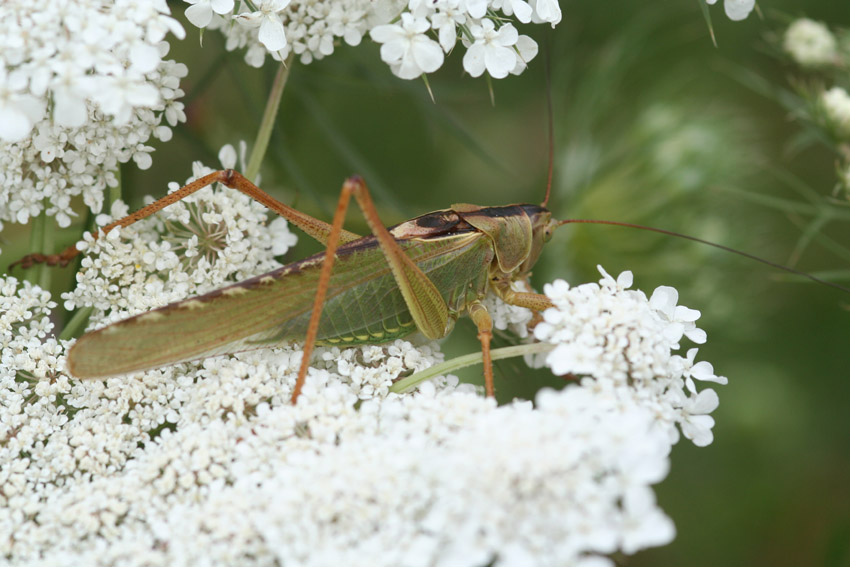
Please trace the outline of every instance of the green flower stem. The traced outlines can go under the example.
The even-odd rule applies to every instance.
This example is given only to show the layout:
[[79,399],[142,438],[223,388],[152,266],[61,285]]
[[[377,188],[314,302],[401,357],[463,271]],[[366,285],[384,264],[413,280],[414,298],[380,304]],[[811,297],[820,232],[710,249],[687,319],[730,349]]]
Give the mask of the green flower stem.
[[75,337],[79,332],[79,331],[84,329],[93,310],[93,307],[83,307],[76,311],[73,316],[60,333],[58,338],[61,340],[68,340]]
[[271,90],[264,112],[258,133],[254,143],[246,170],[244,175],[250,180],[254,180],[259,172],[261,164],[267,149],[284,89],[294,60],[292,54],[288,59],[280,65]]
[[[482,353],[478,352],[454,358],[402,379],[396,382],[389,388],[389,392],[402,393],[410,390],[419,384],[432,378],[469,366],[482,363],[483,359]],[[491,360],[496,360],[546,352],[553,349],[555,345],[548,343],[532,343],[499,348],[491,351]]]

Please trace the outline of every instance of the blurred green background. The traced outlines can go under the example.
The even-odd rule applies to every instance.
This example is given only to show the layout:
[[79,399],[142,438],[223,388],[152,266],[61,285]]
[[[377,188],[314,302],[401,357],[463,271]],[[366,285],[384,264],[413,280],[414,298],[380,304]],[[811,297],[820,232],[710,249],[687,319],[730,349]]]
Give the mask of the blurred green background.
[[[696,0],[643,1],[561,2],[565,20],[554,30],[526,27],[550,57],[555,133],[554,185],[550,207],[559,218],[596,218],[639,223],[691,234],[815,272],[847,269],[850,227],[837,221],[815,232],[815,243],[795,255],[813,211],[808,191],[824,203],[835,186],[835,155],[822,145],[790,148],[800,128],[780,105],[752,88],[753,76],[784,89],[792,68],[770,56],[763,35],[779,24],[768,15],[729,23],[718,4],[711,11],[719,46],[715,48]],[[684,441],[674,449],[670,477],[657,488],[660,504],[675,521],[679,535],[671,545],[620,559],[624,565],[713,565],[850,566],[850,387],[847,366],[850,349],[850,296],[784,275],[718,250],[646,232],[605,226],[566,226],[551,242],[534,276],[538,284],[560,277],[575,283],[597,280],[596,263],[613,274],[632,269],[637,286],[649,293],[658,285],[676,286],[681,303],[702,310],[700,324],[710,338],[699,354],[731,382],[721,388],[714,444],[701,450]],[[377,46],[367,41],[358,48],[340,46],[332,57],[306,66],[294,64],[262,175],[265,190],[309,213],[328,220],[344,177],[356,172],[367,178],[387,225],[457,202],[496,204],[542,200],[548,159],[545,64],[540,56],[522,76],[492,82],[493,105],[487,81],[464,76],[458,52],[429,80],[436,105],[422,82],[397,80],[379,58]],[[188,64],[190,72],[184,83],[189,121],[154,153],[154,167],[141,173],[129,165],[121,170],[131,205],[139,205],[143,194],[163,195],[168,181],[185,181],[195,159],[215,168],[220,145],[253,140],[275,68],[247,68],[240,53],[224,54],[221,36],[208,31],[200,48],[197,30],[186,24],[187,40],[174,43],[170,56]],[[531,396],[540,386],[564,384],[511,362],[497,365],[497,385],[501,400]],[[850,27],[850,5],[844,0],[775,1],[766,7]],[[471,323],[461,322],[444,349],[463,354],[478,348]],[[4,264],[27,244],[4,243]],[[287,261],[319,249],[305,240]],[[351,230],[367,232],[359,214],[349,215]],[[799,205],[771,207],[765,197]],[[182,19],[183,3],[170,3]]]

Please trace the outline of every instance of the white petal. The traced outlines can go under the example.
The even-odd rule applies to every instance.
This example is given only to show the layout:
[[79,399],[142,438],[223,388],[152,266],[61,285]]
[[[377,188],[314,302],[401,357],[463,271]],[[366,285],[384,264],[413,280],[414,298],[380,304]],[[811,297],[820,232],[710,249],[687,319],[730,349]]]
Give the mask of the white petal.
[[149,153],[143,152],[136,152],[132,157],[134,161],[141,170],[145,170],[150,168],[152,164],[152,158]]
[[696,344],[704,344],[707,340],[707,335],[705,331],[699,328],[690,329],[685,332],[685,336],[690,340]]
[[224,14],[233,11],[234,4],[234,0],[211,0],[210,3],[213,11],[218,14]]
[[713,434],[711,430],[714,424],[714,419],[709,416],[703,415],[698,415],[690,418],[681,425],[683,434],[688,438],[692,440],[694,444],[699,447],[703,447],[709,445],[713,440]]
[[32,128],[32,124],[28,119],[26,115],[18,109],[10,105],[0,106],[0,139],[9,142],[15,142],[24,139],[30,132]]
[[408,51],[402,59],[399,65],[395,67],[394,72],[399,78],[408,79],[413,79],[419,77],[423,71],[414,58],[412,54]]
[[692,406],[689,408],[691,413],[697,415],[704,415],[713,412],[719,405],[719,398],[716,392],[710,389],[705,389],[697,395],[696,399],[692,400]]
[[219,161],[225,169],[231,169],[235,167],[237,160],[237,156],[235,148],[230,144],[225,144],[221,149],[218,154]]
[[282,49],[286,46],[286,39],[283,24],[277,17],[264,18],[264,22],[260,25],[259,36],[259,41],[270,51],[278,51]]
[[530,22],[533,11],[529,4],[521,0],[513,0],[512,5],[513,10],[516,17],[520,22],[525,23]]
[[511,24],[506,24],[500,28],[497,35],[498,44],[506,47],[513,46],[517,41],[518,37],[518,33],[515,27]]
[[548,22],[554,25],[560,22],[562,18],[562,15],[558,0],[537,0],[536,11],[539,18],[545,22]]
[[729,18],[734,21],[740,21],[746,18],[754,8],[755,4],[755,0],[725,0],[724,7],[726,13]]
[[399,41],[392,41],[381,46],[380,53],[383,61],[389,64],[394,64],[399,62],[404,57],[406,52],[404,44]]
[[404,33],[401,27],[394,24],[388,24],[386,25],[380,25],[375,27],[369,32],[372,39],[379,43],[387,43],[402,37]]
[[438,43],[424,36],[420,36],[414,39],[413,52],[413,56],[417,64],[424,72],[428,73],[436,71],[443,63],[444,59],[443,51]]
[[88,117],[87,109],[84,98],[71,93],[56,91],[54,97],[53,119],[59,125],[70,128],[77,128],[83,125],[86,121]]
[[[617,286],[625,289],[630,288],[633,284],[634,279],[632,272],[627,270],[619,274],[617,278]],[[520,40],[526,39],[530,40],[534,48],[534,55],[528,58],[526,54],[529,50],[529,48],[525,46],[525,41],[521,46],[519,40],[517,45],[524,60],[527,62],[537,54],[537,44],[527,36],[520,36]]]
[[445,52],[449,52],[454,46],[456,44],[457,36],[456,28],[454,22],[450,20],[450,21],[439,28],[439,41],[441,46]]
[[189,7],[185,11],[186,18],[194,25],[199,28],[205,28],[212,21],[212,11],[208,2],[203,2],[203,1]]
[[678,299],[678,292],[675,288],[668,286],[660,286],[655,289],[650,299],[650,307],[663,313],[669,318],[671,319]]
[[467,0],[466,5],[466,9],[470,16],[477,19],[481,18],[485,15],[487,7],[487,0]]
[[133,46],[130,52],[131,69],[135,72],[145,74],[150,72],[157,68],[161,60],[158,46],[150,45],[140,43]]
[[463,68],[473,77],[478,77],[482,75],[485,69],[484,56],[484,46],[479,44],[473,44],[467,51],[463,59]]
[[506,77],[516,64],[516,54],[512,49],[505,47],[495,47],[485,50],[485,64],[490,75],[494,78],[502,78]]

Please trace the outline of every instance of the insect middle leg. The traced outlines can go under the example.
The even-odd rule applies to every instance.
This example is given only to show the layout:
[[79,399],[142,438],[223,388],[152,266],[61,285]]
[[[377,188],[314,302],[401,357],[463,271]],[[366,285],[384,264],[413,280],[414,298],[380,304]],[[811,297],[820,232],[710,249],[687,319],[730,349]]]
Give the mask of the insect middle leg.
[[304,384],[312,352],[316,342],[321,314],[325,300],[337,249],[341,240],[342,226],[351,196],[354,196],[380,246],[407,307],[419,331],[429,338],[434,339],[444,337],[448,329],[448,307],[436,287],[422,271],[402,250],[380,220],[365,183],[359,176],[352,176],[344,183],[327,240],[327,244],[305,340],[299,373],[291,397],[291,403],[296,403]]
[[482,350],[483,366],[485,382],[485,390],[488,397],[494,397],[494,386],[492,364],[490,349],[490,345],[492,338],[493,321],[489,313],[481,302],[477,301],[469,305],[468,310],[471,318],[478,330],[478,338],[481,344]]

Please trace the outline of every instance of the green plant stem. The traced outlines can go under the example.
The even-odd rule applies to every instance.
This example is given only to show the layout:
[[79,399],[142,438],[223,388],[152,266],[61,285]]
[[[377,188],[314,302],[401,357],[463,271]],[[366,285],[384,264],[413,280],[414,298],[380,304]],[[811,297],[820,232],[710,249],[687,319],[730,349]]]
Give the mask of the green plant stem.
[[285,86],[294,60],[292,54],[288,59],[280,65],[272,86],[257,135],[253,146],[245,174],[248,179],[254,180],[259,172],[261,164],[267,149]]
[[[482,353],[478,352],[454,358],[402,379],[396,382],[389,388],[389,392],[400,393],[408,391],[419,384],[432,378],[441,375],[469,366],[482,363],[483,359]],[[499,348],[491,351],[491,360],[496,360],[546,352],[553,349],[555,345],[548,343],[532,343]]]
[[70,320],[65,326],[59,335],[59,340],[68,340],[75,337],[80,330],[84,330],[90,316],[94,308],[89,306],[78,309],[74,314]]

